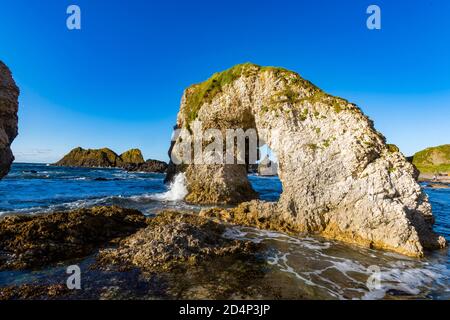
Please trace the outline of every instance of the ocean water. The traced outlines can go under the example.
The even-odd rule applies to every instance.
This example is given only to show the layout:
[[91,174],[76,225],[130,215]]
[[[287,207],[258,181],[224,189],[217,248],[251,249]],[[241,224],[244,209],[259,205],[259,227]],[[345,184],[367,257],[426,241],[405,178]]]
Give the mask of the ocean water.
[[[301,297],[315,299],[450,299],[450,254],[449,249],[431,252],[423,259],[413,259],[392,253],[356,247],[315,237],[293,237],[281,233],[236,226],[228,228],[224,236],[235,239],[247,239],[264,245],[265,250],[264,257],[269,267],[262,280],[265,284],[276,286],[280,297],[285,298]],[[97,205],[116,205],[138,209],[147,215],[152,215],[164,208],[198,210],[202,207],[185,204],[182,200],[186,193],[183,175],[179,175],[171,187],[163,184],[164,175],[151,173],[128,173],[118,169],[108,169],[68,168],[48,166],[43,164],[26,164],[14,163],[10,174],[0,181],[0,216],[7,213],[38,214],[51,211],[72,209]],[[432,189],[424,186],[425,192],[429,195],[436,221],[435,230],[450,240],[450,189]],[[249,179],[261,198],[270,201],[277,201],[282,188],[278,177],[261,177],[252,174]],[[30,277],[40,278],[49,273],[0,272],[0,286],[24,281]]]

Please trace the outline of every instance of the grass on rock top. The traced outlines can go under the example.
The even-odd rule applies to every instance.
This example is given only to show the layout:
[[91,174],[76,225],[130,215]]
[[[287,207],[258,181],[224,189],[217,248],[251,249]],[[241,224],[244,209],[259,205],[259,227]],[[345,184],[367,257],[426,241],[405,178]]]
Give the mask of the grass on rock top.
[[[264,67],[250,63],[243,63],[235,66],[227,70],[213,74],[208,80],[191,86],[186,90],[184,117],[186,127],[190,128],[190,123],[196,119],[199,111],[203,104],[211,102],[215,96],[221,92],[223,87],[233,82],[242,76],[245,77],[255,76],[260,73],[268,71],[273,72],[276,76],[281,78],[286,84],[286,89],[279,92],[274,96],[271,106],[264,107],[264,112],[275,109],[279,103],[288,102],[292,104],[296,103],[309,102],[313,104],[320,102],[330,105],[337,114],[346,109],[347,105],[349,104],[347,100],[327,94],[309,81],[304,79],[298,73],[279,67],[274,67],[268,66]],[[293,89],[307,88],[310,93],[307,97],[300,98],[298,90]]]
[[301,79],[299,75],[286,69],[278,67],[263,67],[250,63],[243,63],[235,66],[225,71],[213,74],[209,79],[201,83],[192,85],[188,90],[188,93],[186,97],[186,125],[189,126],[189,124],[197,118],[197,115],[200,108],[205,102],[211,102],[216,95],[221,92],[223,87],[233,82],[242,76],[246,77],[258,74],[259,72],[272,71],[278,74],[285,74],[294,75],[293,80],[295,82]]

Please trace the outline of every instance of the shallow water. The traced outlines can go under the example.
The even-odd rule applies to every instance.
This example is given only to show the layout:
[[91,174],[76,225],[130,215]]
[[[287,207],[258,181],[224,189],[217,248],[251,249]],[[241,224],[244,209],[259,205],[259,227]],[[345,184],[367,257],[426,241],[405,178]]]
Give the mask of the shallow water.
[[[424,259],[412,259],[391,253],[361,248],[319,238],[305,237],[297,238],[274,232],[258,230],[246,227],[230,227],[224,236],[239,239],[246,239],[263,244],[265,249],[262,259],[266,262],[264,272],[253,279],[255,285],[263,284],[278,291],[277,298],[341,299],[400,299],[413,298],[450,299],[450,255],[448,249],[432,252]],[[62,209],[71,209],[95,205],[117,205],[135,208],[150,215],[163,208],[188,209],[199,210],[199,206],[190,206],[181,201],[185,192],[182,176],[174,186],[168,188],[163,184],[164,174],[129,173],[116,169],[65,168],[31,164],[14,164],[11,172],[0,184],[0,215],[9,212],[17,212],[34,214]],[[450,189],[432,189],[423,187],[430,199],[436,219],[435,230],[450,240]],[[0,285],[14,284],[58,277],[64,278],[64,268],[58,267],[36,272],[0,272]],[[277,177],[260,177],[252,175],[248,178],[263,200],[276,201],[281,191],[281,184]],[[233,262],[214,264],[215,273],[228,276],[227,281],[236,286],[251,286],[247,277],[245,284],[234,282],[228,268],[240,268]],[[198,277],[186,285],[192,287],[184,298],[194,294],[192,290],[197,287]],[[151,296],[163,297],[162,289],[157,287]],[[134,280],[139,289],[148,294],[140,280]],[[210,280],[209,286],[216,284],[218,278]],[[120,274],[113,276],[126,282]],[[135,292],[136,297],[149,297]],[[275,297],[268,294],[256,297]],[[94,274],[91,279],[102,279]],[[135,279],[140,278],[132,274]]]

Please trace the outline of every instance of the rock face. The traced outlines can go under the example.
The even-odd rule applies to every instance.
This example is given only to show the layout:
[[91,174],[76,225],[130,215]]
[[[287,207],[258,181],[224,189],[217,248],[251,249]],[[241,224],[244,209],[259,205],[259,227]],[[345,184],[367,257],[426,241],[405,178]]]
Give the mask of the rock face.
[[141,151],[138,149],[131,149],[125,152],[120,155],[121,162],[125,164],[133,164],[138,165],[144,163],[144,160]]
[[69,259],[82,257],[90,253],[94,249],[118,237],[127,236],[146,226],[146,218],[138,210],[125,209],[114,207],[96,207],[89,209],[81,209],[68,212],[57,212],[49,214],[30,216],[20,216],[16,215],[0,218],[0,269],[32,269]]
[[[384,138],[357,106],[343,99],[329,95],[295,73],[281,68],[263,67],[251,64],[243,64],[221,73],[215,74],[207,81],[190,87],[184,91],[176,127],[192,130],[196,120],[201,121],[204,129],[213,128],[223,131],[232,128],[256,128],[260,139],[266,142],[278,160],[278,173],[284,189],[279,201],[269,214],[280,222],[294,227],[296,231],[317,234],[330,238],[371,247],[391,250],[411,256],[422,256],[425,249],[442,248],[446,240],[432,232],[433,217],[427,197],[416,181],[418,172],[397,149],[386,144]],[[186,172],[188,194],[185,200],[196,203],[237,203],[257,197],[248,181],[245,165],[217,164],[182,164],[176,170]],[[181,150],[179,138],[172,147],[172,159],[179,159]],[[259,212],[264,217],[268,213]]]
[[450,144],[434,147],[428,148],[416,153],[412,158],[412,162],[417,168],[421,174],[432,173],[430,174],[446,173],[450,173]]
[[137,165],[144,163],[141,151],[138,149],[132,149],[123,153],[120,156],[110,149],[106,148],[98,149],[85,149],[78,147],[72,150],[54,165],[59,166],[86,167],[123,167],[130,164]]
[[124,170],[132,172],[134,171],[143,172],[147,172],[162,173],[166,172],[168,166],[167,163],[166,163],[162,161],[149,159],[146,162],[137,164],[128,164],[124,166]]
[[14,157],[10,148],[11,144],[18,133],[18,119],[17,115],[18,109],[18,102],[19,90],[13,79],[10,71],[6,65],[0,60],[0,179],[8,173]]
[[122,241],[118,248],[103,250],[99,256],[99,266],[108,266],[112,264],[118,264],[122,266],[137,267],[144,271],[150,272],[171,270],[178,267],[186,268],[205,260],[220,256],[240,255],[251,254],[258,246],[251,242],[226,239],[222,235],[225,230],[225,226],[195,214],[166,211],[161,213],[150,221],[148,227],[139,231]]

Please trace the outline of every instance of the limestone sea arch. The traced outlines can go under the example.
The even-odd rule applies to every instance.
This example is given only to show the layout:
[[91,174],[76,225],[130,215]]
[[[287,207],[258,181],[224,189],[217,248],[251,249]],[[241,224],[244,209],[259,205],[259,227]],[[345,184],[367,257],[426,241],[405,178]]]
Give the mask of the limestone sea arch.
[[[296,73],[282,68],[259,66],[248,62],[216,74],[204,82],[190,86],[183,94],[176,127],[190,130],[194,121],[201,121],[203,129],[214,128],[222,131],[232,128],[254,128],[278,158],[278,173],[284,189],[277,204],[256,203],[256,210],[261,219],[269,219],[298,232],[315,234],[365,246],[390,250],[411,256],[423,256],[424,250],[445,247],[445,239],[432,232],[433,217],[428,198],[417,182],[417,171],[395,146],[386,144],[385,138],[375,129],[372,121],[355,105],[341,98],[329,95]],[[185,173],[188,193],[185,201],[203,204],[236,204],[257,198],[248,180],[246,167],[242,164],[199,164],[187,163],[176,165],[172,162],[169,166],[168,179],[181,170]],[[182,138],[173,141],[169,151],[172,159],[180,157]]]

